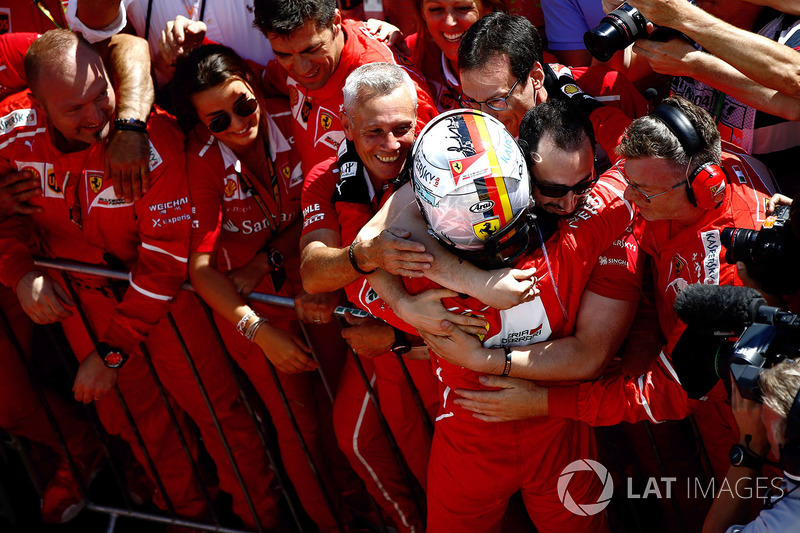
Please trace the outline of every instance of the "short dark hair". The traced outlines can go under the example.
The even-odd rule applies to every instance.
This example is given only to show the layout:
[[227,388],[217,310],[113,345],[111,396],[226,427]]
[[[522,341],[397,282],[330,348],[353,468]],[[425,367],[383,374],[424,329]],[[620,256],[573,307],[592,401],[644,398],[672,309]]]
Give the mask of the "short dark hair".
[[515,77],[525,80],[536,62],[543,63],[543,56],[541,39],[535,26],[524,17],[501,12],[493,12],[476,21],[463,35],[458,54],[458,66],[460,70],[474,70],[483,67],[494,56],[503,54],[509,57],[512,72]]
[[549,134],[558,148],[565,151],[576,151],[588,140],[594,152],[595,138],[592,124],[587,113],[569,102],[558,99],[551,99],[536,106],[527,112],[520,123],[519,140],[529,166],[535,164],[535,158],[530,155],[538,151],[540,142],[545,133]]
[[672,161],[680,165],[687,165],[692,161],[698,166],[708,162],[719,164],[721,160],[721,147],[720,134],[713,119],[710,114],[698,106],[679,96],[672,96],[661,102],[678,108],[689,120],[701,139],[705,147],[692,156],[688,155],[675,135],[661,120],[650,115],[637,118],[628,127],[621,143],[617,148],[618,155],[628,158],[657,158]]
[[187,132],[199,122],[199,118],[190,98],[192,95],[235,80],[240,80],[248,84],[257,96],[258,94],[253,86],[254,75],[246,61],[228,47],[217,44],[202,45],[178,59],[173,78],[173,106],[179,122]]
[[316,23],[317,28],[325,28],[330,26],[335,15],[337,7],[336,0],[254,0],[254,24],[265,36],[269,33],[287,36],[311,20]]

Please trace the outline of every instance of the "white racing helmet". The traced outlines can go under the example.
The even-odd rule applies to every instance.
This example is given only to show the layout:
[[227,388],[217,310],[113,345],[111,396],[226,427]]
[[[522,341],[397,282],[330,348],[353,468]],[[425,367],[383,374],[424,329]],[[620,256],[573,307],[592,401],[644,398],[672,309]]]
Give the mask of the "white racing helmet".
[[498,120],[479,111],[468,109],[457,109],[445,113],[433,119],[422,131],[412,150],[411,175],[415,196],[432,236],[457,255],[485,268],[494,268],[512,263],[526,250],[529,240],[529,231],[535,217],[531,212],[533,201],[530,192],[530,180],[523,154],[513,137]]

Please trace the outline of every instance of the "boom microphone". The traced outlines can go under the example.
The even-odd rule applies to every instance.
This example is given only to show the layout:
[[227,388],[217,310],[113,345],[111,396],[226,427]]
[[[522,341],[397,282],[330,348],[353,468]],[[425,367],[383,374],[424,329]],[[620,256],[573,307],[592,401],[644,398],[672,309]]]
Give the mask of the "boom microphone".
[[674,308],[679,318],[688,325],[709,331],[721,330],[728,331],[732,330],[737,331],[753,323],[754,314],[765,302],[757,290],[750,288],[728,285],[692,284],[679,292],[675,301]]

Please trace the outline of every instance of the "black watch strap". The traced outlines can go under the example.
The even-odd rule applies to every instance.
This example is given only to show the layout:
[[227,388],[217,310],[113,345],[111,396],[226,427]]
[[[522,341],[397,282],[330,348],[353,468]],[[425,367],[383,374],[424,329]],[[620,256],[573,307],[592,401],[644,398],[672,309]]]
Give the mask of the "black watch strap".
[[137,119],[129,118],[116,118],[114,121],[115,130],[132,131],[142,133],[147,133],[147,126],[146,122]]
[[412,348],[411,344],[406,334],[401,330],[394,327],[395,341],[391,348],[392,352],[398,355],[402,355],[408,353]]
[[122,367],[128,359],[128,355],[124,353],[121,349],[111,346],[104,342],[99,342],[96,347],[98,353],[104,362],[105,365],[109,368],[117,369]]

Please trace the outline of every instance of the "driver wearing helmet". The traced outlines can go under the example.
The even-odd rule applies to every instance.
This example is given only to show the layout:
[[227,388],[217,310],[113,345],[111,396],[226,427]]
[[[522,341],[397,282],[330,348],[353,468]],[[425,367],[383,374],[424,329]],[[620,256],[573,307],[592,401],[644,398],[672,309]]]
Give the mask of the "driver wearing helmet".
[[[510,354],[515,347],[573,334],[578,308],[597,258],[630,224],[634,211],[622,197],[623,181],[611,175],[596,183],[586,201],[570,216],[558,219],[545,235],[532,214],[533,203],[525,157],[516,142],[498,121],[475,110],[457,110],[440,115],[425,128],[413,150],[411,173],[415,197],[431,234],[454,254],[483,268],[513,267],[537,269],[539,297],[501,312],[474,298],[450,297],[441,301],[448,310],[485,319],[487,332],[480,339],[485,348],[501,348],[507,354],[500,375],[507,375],[511,369]],[[433,352],[432,365],[440,383],[440,405],[428,468],[428,527],[430,531],[497,531],[510,495],[519,490],[539,531],[572,530],[602,531],[608,528],[604,515],[579,516],[565,509],[557,490],[559,475],[572,461],[594,457],[595,447],[592,432],[585,424],[555,418],[539,417],[516,421],[491,423],[479,420],[455,401],[454,389],[486,390],[483,374],[449,362]],[[574,502],[593,503],[606,497],[592,472],[578,472],[568,489]],[[424,278],[403,278],[410,293],[418,293],[438,286]],[[370,307],[399,327],[404,325],[388,312]],[[555,119],[569,118],[569,109],[558,106]],[[554,126],[560,132],[574,130],[568,120]],[[579,136],[592,129],[585,121]]]

